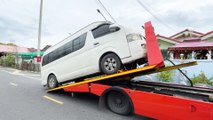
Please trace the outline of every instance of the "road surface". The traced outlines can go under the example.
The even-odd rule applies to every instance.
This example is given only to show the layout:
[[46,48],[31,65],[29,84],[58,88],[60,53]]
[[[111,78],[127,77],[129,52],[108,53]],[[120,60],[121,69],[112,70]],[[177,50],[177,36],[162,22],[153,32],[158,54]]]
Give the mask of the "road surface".
[[71,93],[60,92],[56,93],[47,93],[44,87],[40,86],[40,75],[37,73],[22,71],[9,68],[0,67],[0,120],[150,120],[150,119],[139,115],[123,116],[113,113],[106,109],[100,109],[98,105],[98,97],[94,95],[88,94],[75,94],[72,97]]

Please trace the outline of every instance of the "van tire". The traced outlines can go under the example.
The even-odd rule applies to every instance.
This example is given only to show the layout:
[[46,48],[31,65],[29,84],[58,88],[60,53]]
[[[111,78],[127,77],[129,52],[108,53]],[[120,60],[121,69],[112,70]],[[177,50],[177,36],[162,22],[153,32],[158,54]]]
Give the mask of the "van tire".
[[55,75],[51,74],[48,78],[47,85],[49,89],[50,89],[58,87],[59,84],[58,83],[57,79]]
[[121,62],[118,56],[112,53],[108,53],[110,54],[107,54],[101,59],[100,68],[103,73],[107,74],[111,74],[115,73],[119,70],[121,69]]

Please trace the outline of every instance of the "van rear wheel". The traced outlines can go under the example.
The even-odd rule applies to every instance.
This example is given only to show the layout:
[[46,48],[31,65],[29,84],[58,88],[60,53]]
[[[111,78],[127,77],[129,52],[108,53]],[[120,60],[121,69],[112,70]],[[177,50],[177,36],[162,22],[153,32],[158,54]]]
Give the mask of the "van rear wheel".
[[114,54],[111,53],[106,55],[101,59],[100,67],[102,72],[106,74],[111,74],[116,73],[120,68],[121,70],[121,62],[119,58],[119,57]]
[[52,89],[50,88],[54,88],[58,87],[58,82],[55,75],[50,75],[48,78],[48,83],[47,81],[48,87],[49,88]]

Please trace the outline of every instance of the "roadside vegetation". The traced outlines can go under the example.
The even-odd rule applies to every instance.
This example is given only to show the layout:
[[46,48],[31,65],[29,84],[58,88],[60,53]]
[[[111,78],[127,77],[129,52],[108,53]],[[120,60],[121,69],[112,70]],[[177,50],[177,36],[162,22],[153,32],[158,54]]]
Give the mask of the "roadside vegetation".
[[175,72],[174,70],[167,70],[169,71],[165,71],[158,73],[157,72],[157,77],[160,81],[165,82],[172,82],[173,81],[172,78]]
[[210,80],[213,80],[213,77],[209,78],[205,75],[203,71],[201,71],[200,74],[196,75],[198,76],[193,75],[195,76],[191,79],[194,85],[199,84],[204,84],[209,85],[213,87],[213,82]]
[[5,55],[7,56],[2,56],[0,59],[0,65],[5,66],[11,67],[15,67],[15,57],[12,55]]

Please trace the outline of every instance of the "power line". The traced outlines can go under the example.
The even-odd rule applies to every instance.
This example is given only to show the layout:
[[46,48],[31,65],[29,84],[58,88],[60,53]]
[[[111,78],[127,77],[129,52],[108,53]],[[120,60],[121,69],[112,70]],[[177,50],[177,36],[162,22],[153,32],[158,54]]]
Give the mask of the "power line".
[[98,2],[101,6],[107,13],[114,22],[117,23],[116,21],[111,15],[106,8],[102,3],[100,0],[97,0]]
[[149,13],[160,23],[166,27],[170,29],[175,32],[177,31],[170,26],[164,22],[164,21],[159,18],[151,11],[145,6],[147,5],[145,5],[139,0],[137,0],[137,1],[141,7],[142,7]]

